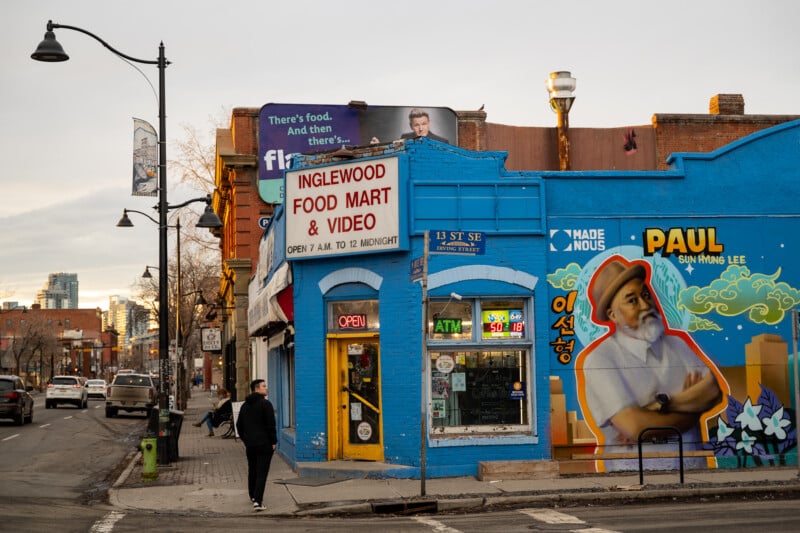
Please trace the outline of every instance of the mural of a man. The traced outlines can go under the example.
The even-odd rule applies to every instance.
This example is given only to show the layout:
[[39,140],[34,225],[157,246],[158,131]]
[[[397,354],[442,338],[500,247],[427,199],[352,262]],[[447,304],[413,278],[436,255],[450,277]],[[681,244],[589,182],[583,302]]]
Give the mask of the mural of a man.
[[[720,403],[728,387],[719,370],[685,332],[668,328],[659,304],[648,284],[650,265],[642,260],[629,262],[620,256],[613,256],[603,263],[594,274],[588,288],[595,322],[610,326],[608,333],[588,346],[576,359],[579,399],[585,417],[598,439],[598,453],[636,451],[638,436],[643,429],[651,427],[677,427],[682,433],[684,451],[701,449],[708,429],[702,427],[712,408]],[[604,470],[638,469],[638,460],[605,460]],[[647,468],[678,468],[677,458],[655,461],[648,459],[643,466]],[[656,445],[647,444],[643,451],[677,451],[677,444],[665,443]],[[674,431],[649,431],[644,439],[675,437]],[[683,460],[686,467],[703,467],[706,463],[704,458],[687,459]]]

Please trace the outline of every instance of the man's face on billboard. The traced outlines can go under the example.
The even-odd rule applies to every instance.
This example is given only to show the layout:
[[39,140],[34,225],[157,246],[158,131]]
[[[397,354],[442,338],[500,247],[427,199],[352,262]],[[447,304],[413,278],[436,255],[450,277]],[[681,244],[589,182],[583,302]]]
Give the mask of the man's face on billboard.
[[420,117],[416,117],[411,120],[410,125],[412,129],[418,137],[425,137],[428,135],[430,122],[428,116],[424,116]]

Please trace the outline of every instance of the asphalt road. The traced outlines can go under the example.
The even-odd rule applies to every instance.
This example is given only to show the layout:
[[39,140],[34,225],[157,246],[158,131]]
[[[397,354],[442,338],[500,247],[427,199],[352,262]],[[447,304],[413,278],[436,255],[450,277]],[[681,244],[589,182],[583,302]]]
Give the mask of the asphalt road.
[[741,502],[701,502],[690,504],[660,504],[648,505],[628,504],[596,507],[588,506],[569,508],[532,508],[476,514],[397,516],[294,518],[276,519],[255,513],[246,516],[218,515],[192,512],[160,513],[114,510],[105,505],[88,506],[80,505],[33,503],[12,507],[0,503],[0,510],[3,514],[2,531],[50,532],[135,533],[146,531],[181,533],[194,533],[198,531],[341,533],[403,532],[416,533],[484,533],[489,532],[518,533],[542,532],[631,533],[665,533],[695,531],[723,531],[727,533],[749,533],[764,531],[772,533],[785,533],[798,531],[799,511],[794,500],[749,500]]
[[0,502],[13,501],[65,500],[86,503],[98,503],[104,500],[108,489],[115,479],[112,475],[118,471],[122,461],[135,447],[146,425],[146,419],[140,415],[123,416],[112,419],[105,419],[104,402],[100,400],[90,400],[87,410],[65,405],[52,409],[44,409],[44,395],[36,395],[33,423],[17,427],[10,421],[0,420]]

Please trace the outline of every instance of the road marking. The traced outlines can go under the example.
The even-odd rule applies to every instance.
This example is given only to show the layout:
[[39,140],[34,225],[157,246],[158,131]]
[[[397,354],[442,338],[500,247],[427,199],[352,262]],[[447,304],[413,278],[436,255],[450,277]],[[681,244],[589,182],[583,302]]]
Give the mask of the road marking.
[[450,527],[436,520],[424,517],[417,516],[412,519],[425,525],[432,527],[434,532],[441,533],[461,533],[461,531]]
[[70,415],[63,418],[66,420],[73,418],[73,415]]
[[112,511],[96,522],[93,525],[89,531],[91,533],[108,533],[112,532],[116,522],[123,518],[126,514],[116,511]]
[[39,428],[46,428],[50,426],[52,424],[48,423],[46,424],[40,425]]
[[15,434],[8,437],[2,439],[2,441],[7,441],[15,438],[19,436],[19,434]]
[[585,522],[577,517],[549,509],[523,509],[519,511],[528,515],[536,520],[550,524],[585,524]]
[[[574,516],[556,511],[551,509],[522,509],[519,511],[539,521],[549,524],[567,524],[584,525],[586,522]],[[571,530],[571,532],[590,533],[620,533],[613,530],[608,530],[600,528],[579,528]]]

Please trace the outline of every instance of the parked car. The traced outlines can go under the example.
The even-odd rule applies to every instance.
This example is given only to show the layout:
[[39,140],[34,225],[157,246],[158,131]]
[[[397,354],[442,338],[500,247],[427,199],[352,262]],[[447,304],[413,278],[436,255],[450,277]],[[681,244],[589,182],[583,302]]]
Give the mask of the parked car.
[[12,375],[0,375],[0,418],[11,418],[17,426],[26,423],[31,423],[33,419],[33,397],[29,394],[34,388],[30,386],[26,386],[20,377]]
[[45,408],[57,407],[60,403],[71,403],[80,408],[86,408],[88,405],[88,393],[79,376],[55,376],[46,391]]
[[88,398],[99,398],[105,400],[107,395],[107,382],[103,379],[90,379],[86,381],[86,386]]

